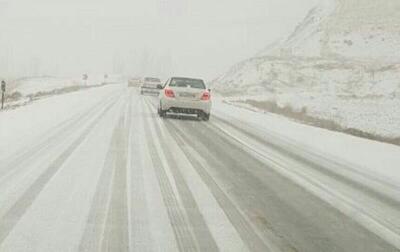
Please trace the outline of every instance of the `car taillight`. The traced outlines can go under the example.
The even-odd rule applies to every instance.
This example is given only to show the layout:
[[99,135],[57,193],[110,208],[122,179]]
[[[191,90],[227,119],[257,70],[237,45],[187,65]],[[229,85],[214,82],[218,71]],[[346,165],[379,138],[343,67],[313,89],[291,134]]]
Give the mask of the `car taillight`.
[[175,96],[175,95],[173,91],[174,90],[169,89],[165,89],[164,92],[165,92],[165,96],[167,97],[174,98]]
[[210,100],[211,96],[209,92],[207,91],[205,92],[204,92],[201,98],[201,100]]

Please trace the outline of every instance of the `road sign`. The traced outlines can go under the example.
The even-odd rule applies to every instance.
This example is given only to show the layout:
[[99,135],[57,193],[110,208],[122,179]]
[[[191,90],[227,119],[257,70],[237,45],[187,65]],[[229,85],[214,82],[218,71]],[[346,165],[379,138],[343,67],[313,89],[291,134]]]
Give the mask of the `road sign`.
[[3,79],[1,83],[2,98],[1,105],[1,109],[5,108],[4,107],[4,103],[6,88],[6,83]]

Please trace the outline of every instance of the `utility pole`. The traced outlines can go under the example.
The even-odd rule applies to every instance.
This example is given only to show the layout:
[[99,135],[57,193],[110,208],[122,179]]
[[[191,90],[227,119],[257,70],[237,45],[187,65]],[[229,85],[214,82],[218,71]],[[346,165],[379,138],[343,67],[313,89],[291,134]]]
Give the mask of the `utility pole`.
[[107,80],[109,76],[107,75],[109,74],[105,74],[104,77],[103,85],[104,83],[104,85],[107,84]]
[[88,74],[84,74],[82,78],[84,82],[84,85],[87,86],[88,84],[88,77],[89,79]]
[[5,92],[6,90],[6,82],[3,80],[2,79],[1,86],[2,98],[1,105],[1,109],[5,108],[4,107]]

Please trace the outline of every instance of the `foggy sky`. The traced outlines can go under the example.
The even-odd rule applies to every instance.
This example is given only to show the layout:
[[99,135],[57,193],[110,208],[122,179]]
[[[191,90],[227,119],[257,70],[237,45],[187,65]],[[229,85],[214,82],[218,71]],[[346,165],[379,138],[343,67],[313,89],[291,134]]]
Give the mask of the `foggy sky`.
[[0,76],[11,75],[17,76],[30,75],[79,75],[83,73],[122,73],[132,75],[159,75],[163,77],[171,75],[183,75],[211,79],[227,70],[232,64],[252,56],[269,44],[287,35],[319,0],[128,0],[0,0]]

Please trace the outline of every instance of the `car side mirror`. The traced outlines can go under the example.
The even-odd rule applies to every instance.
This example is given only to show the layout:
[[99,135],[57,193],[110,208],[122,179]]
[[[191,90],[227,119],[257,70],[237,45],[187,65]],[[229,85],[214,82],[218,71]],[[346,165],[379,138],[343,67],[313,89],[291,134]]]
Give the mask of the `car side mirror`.
[[157,85],[157,89],[163,89],[163,86],[159,84]]

